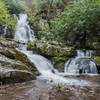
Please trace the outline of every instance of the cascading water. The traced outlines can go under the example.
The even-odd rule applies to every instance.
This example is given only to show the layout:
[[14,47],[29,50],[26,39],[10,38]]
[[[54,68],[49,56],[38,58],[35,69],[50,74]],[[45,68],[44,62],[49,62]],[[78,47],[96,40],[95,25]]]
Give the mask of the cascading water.
[[28,18],[27,14],[19,14],[19,17],[15,16],[15,17],[18,21],[18,25],[16,30],[14,39],[19,41],[28,42],[32,41],[34,37],[34,33],[31,29],[28,23]]
[[95,52],[91,50],[87,50],[85,51],[81,50],[77,50],[77,56],[74,58],[69,59],[65,64],[65,72],[74,74],[85,73],[97,74],[97,70],[96,65],[90,58],[92,58],[90,57],[95,55]]
[[[20,41],[22,41],[26,43],[30,42],[35,38],[34,33],[31,29],[28,23],[28,18],[27,14],[20,14],[19,17],[19,19],[16,15],[15,17],[18,21],[18,26],[16,30],[14,39]],[[27,48],[28,47],[24,45],[23,47],[22,45],[18,48],[17,49],[26,54],[31,61],[31,62],[35,63],[34,64],[42,75],[44,73],[47,71],[51,71],[49,72],[55,73],[55,68],[54,70],[53,66],[50,61],[42,56],[33,54],[32,51],[28,51]]]
[[[18,47],[20,48],[16,48],[19,50],[24,53],[25,53],[32,63],[34,63],[34,64],[38,70],[41,74],[40,78],[48,80],[53,80],[54,83],[60,83],[64,84],[66,83],[72,85],[70,84],[74,84],[81,85],[79,84],[83,85],[86,85],[91,84],[89,82],[82,80],[81,81],[76,79],[66,78],[62,76],[62,73],[60,73],[55,69],[54,68],[51,62],[47,59],[40,55],[35,54],[34,55],[32,51],[28,51],[27,48],[28,47],[24,45],[24,46],[22,45],[20,46]],[[16,30],[14,39],[20,41],[22,41],[26,43],[30,42],[35,38],[34,33],[31,29],[29,25],[28,24],[28,18],[27,14],[20,14],[19,17],[19,19],[16,15],[16,19],[18,19],[18,25],[17,30]],[[92,61],[91,64],[93,63],[94,64]],[[63,74],[65,74],[64,72]],[[67,67],[66,68],[67,70]]]

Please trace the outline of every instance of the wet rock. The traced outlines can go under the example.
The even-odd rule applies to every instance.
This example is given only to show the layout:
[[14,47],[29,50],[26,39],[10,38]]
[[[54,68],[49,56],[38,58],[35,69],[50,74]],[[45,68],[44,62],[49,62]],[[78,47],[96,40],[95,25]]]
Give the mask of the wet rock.
[[55,68],[60,72],[64,72],[65,63],[68,59],[68,57],[51,57],[51,61],[53,62]]
[[37,70],[34,66],[30,61],[26,55],[15,48],[17,47],[21,44],[25,45],[23,44],[25,43],[21,43],[14,41],[16,40],[6,39],[2,38],[0,41],[0,82],[6,83],[9,82],[19,82],[31,80],[36,79],[36,76]]
[[14,48],[18,47],[20,43],[14,40],[9,39],[5,38],[1,38],[0,36],[0,47],[3,47]]
[[33,73],[30,72],[26,70],[19,70],[7,67],[3,66],[0,66],[0,82],[3,84],[5,84],[17,82],[22,82],[32,80],[36,78]]
[[49,98],[49,94],[47,93],[45,93],[41,95],[39,100],[51,100]]
[[100,57],[98,56],[94,56],[92,59],[95,61],[97,68],[99,75],[100,73]]
[[34,79],[36,79],[36,75],[35,77],[34,73],[32,73],[31,69],[25,64],[20,61],[11,59],[8,58],[3,55],[0,54],[0,82],[6,83],[13,82],[19,82],[26,81]]
[[36,69],[32,63],[30,61],[25,54],[15,49],[6,48],[2,48],[2,50],[0,47],[0,53],[5,56],[16,61],[16,60],[20,61],[24,64],[32,71],[36,71]]
[[63,44],[55,42],[55,41],[50,42],[46,41],[38,41],[40,40],[33,42],[29,44],[28,49],[35,51],[35,52],[40,54],[44,56],[52,57],[57,56],[62,57],[66,56],[65,57],[67,56],[68,57],[75,55],[75,51],[76,52],[74,48],[73,47],[69,47]]
[[41,95],[40,96],[39,100],[69,100],[69,97],[72,96],[71,90],[72,92],[71,88],[70,88],[63,86],[60,90],[57,86],[55,89],[50,89],[48,92]]

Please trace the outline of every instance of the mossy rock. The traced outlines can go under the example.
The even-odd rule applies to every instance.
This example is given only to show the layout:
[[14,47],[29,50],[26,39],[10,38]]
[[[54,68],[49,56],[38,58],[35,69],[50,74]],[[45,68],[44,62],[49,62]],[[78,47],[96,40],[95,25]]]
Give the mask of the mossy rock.
[[32,71],[36,71],[38,70],[34,67],[33,63],[30,62],[30,61],[25,54],[15,49],[11,49],[5,48],[1,50],[0,49],[0,53],[5,56],[16,61],[16,60],[19,61],[20,61],[25,65]]
[[35,66],[31,62],[25,54],[16,49],[16,47],[18,47],[20,45],[26,45],[26,44],[18,42],[17,42],[14,40],[9,39],[1,38],[0,43],[0,82],[6,83],[9,82],[7,83],[12,82],[10,83],[15,82],[21,82],[25,81],[32,80],[36,79],[36,76],[38,72]]
[[13,83],[18,82],[23,82],[31,80],[36,79],[35,75],[32,73],[26,70],[20,70],[9,68],[4,66],[0,66],[0,82],[3,84]]
[[0,47],[6,47],[11,48],[15,48],[19,46],[20,42],[15,41],[15,40],[4,38],[0,38]]
[[65,62],[69,59],[66,57],[62,57],[57,56],[49,58],[53,63],[55,68],[60,72],[64,72],[64,70]]
[[35,73],[32,72],[30,68],[31,67],[29,67],[24,63],[18,60],[12,59],[9,58],[5,56],[0,54],[0,81],[4,83],[5,82],[9,82],[7,83],[11,82],[15,83],[13,82],[20,82],[32,80],[36,79],[36,77]]
[[50,42],[46,41],[42,41],[38,40],[35,44],[34,46],[34,43],[30,43],[28,47],[29,50],[32,50],[37,53],[47,57],[52,57],[56,56],[63,57],[70,57],[74,55],[75,55],[76,51],[73,47],[70,47],[63,44],[58,43],[54,41]]
[[100,75],[100,56],[96,56],[92,58],[95,62],[97,67],[98,72]]
[[94,60],[95,60],[97,64],[100,64],[100,57],[96,56],[95,58],[94,56]]
[[55,61],[66,61],[66,57],[62,57],[56,56],[51,58]]

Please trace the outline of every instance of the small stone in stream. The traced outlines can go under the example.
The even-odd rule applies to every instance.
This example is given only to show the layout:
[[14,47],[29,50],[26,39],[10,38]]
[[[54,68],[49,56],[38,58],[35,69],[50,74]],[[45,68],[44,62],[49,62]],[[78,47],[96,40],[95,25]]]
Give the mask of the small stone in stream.
[[40,100],[49,100],[49,94],[47,93],[45,93],[41,95],[39,99]]

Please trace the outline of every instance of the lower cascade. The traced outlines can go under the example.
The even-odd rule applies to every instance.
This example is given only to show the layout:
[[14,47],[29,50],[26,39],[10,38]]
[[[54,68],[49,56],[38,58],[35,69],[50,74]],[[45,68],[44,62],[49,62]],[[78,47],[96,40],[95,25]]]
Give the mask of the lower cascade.
[[74,58],[69,59],[65,64],[65,72],[70,73],[76,74],[79,73],[86,73],[97,74],[97,70],[96,65],[90,58],[92,58],[90,57],[95,55],[95,52],[91,50],[81,51],[83,50],[77,50],[77,56]]
[[[52,63],[46,58],[40,55],[36,54],[35,55],[32,51],[28,51],[27,49],[27,45],[25,46],[22,45],[17,48],[17,49],[21,51],[22,52],[27,55],[27,56],[41,74],[40,78],[42,79],[53,80],[54,83],[61,83],[66,84],[64,83],[71,84],[79,84],[88,85],[88,82],[83,80],[80,81],[73,78],[71,78],[73,79],[62,77],[66,75],[66,71],[68,73],[75,73],[73,74],[80,73],[91,73],[96,74],[97,72],[96,66],[94,62],[90,60],[90,58],[94,52],[92,51],[88,51],[85,53],[81,51],[78,50],[77,53],[78,54],[77,57],[68,60],[65,65],[65,70],[64,74],[63,72],[61,73],[59,72],[54,68]],[[34,34],[28,24],[28,16],[25,14],[20,14],[18,19],[18,27],[15,33],[15,35],[14,39],[20,41],[22,41],[26,43],[30,42],[35,38]]]

